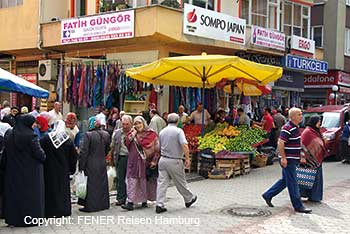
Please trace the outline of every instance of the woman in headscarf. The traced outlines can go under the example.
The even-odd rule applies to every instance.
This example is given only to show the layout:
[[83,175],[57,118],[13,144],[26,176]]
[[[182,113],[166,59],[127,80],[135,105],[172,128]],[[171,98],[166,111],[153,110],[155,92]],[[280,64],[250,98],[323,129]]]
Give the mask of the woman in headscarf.
[[36,118],[37,126],[34,130],[37,134],[39,137],[40,138],[44,136],[48,133],[50,128],[49,129],[48,120],[46,118],[40,115],[37,117]]
[[44,165],[45,193],[45,217],[55,217],[70,216],[71,214],[70,176],[76,171],[77,153],[73,143],[66,131],[65,123],[60,120],[55,130],[47,134],[41,138],[40,143],[47,156]]
[[68,113],[67,113],[65,121],[66,131],[70,138],[73,142],[77,150],[79,148],[80,144],[80,131],[77,125],[77,117],[75,113],[71,112],[70,112]]
[[0,121],[0,217],[3,217],[2,199],[4,190],[3,191],[4,185],[4,180],[5,164],[4,166],[5,162],[1,160],[4,158],[2,157],[3,153],[4,141],[4,136],[7,130],[11,129],[11,127],[8,123],[4,123]]
[[100,129],[101,126],[99,122],[94,116],[89,119],[89,130],[84,136],[81,145],[79,157],[79,171],[84,171],[84,173],[87,177],[87,194],[85,200],[79,199],[77,204],[85,206],[78,210],[85,212],[94,212],[102,210],[108,209],[110,205],[109,198],[109,191],[105,157],[108,153],[110,142],[110,138],[109,134],[105,131]]
[[5,135],[4,144],[5,169],[4,188],[4,212],[5,222],[11,226],[27,226],[32,224],[25,223],[25,217],[29,216],[33,218],[40,218],[44,217],[44,177],[43,166],[46,156],[40,145],[39,140],[33,129],[35,125],[35,118],[29,114],[25,114],[18,117],[14,128],[7,131]]
[[133,210],[135,203],[142,203],[142,207],[147,207],[147,200],[154,201],[156,200],[157,177],[158,177],[157,170],[157,166],[160,154],[160,149],[158,136],[156,132],[148,128],[146,120],[140,116],[134,118],[134,127],[128,134],[125,139],[125,143],[128,148],[128,158],[126,179],[127,181],[127,197],[128,203],[122,206],[123,209],[129,210]]
[[311,190],[305,189],[300,189],[301,197],[308,197],[309,201],[320,202],[323,197],[323,182],[322,165],[323,159],[327,156],[327,152],[324,141],[321,134],[320,130],[321,122],[321,118],[317,115],[312,115],[309,119],[306,125],[307,127],[303,132],[301,136],[301,141],[302,147],[307,164],[307,166],[314,168],[318,171],[317,172],[314,184]]

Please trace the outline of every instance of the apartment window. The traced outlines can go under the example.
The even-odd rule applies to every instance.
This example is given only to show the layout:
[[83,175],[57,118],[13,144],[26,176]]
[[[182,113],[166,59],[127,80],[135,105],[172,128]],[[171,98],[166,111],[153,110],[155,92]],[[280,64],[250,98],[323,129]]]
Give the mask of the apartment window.
[[76,0],[75,3],[75,16],[85,16],[86,14],[86,1],[84,0]]
[[216,0],[184,0],[183,3],[183,4],[187,3],[193,5],[210,10],[217,11],[216,7],[217,3],[216,5]]
[[323,47],[323,26],[313,26],[312,29],[312,39],[315,40],[315,46],[318,47]]
[[350,56],[350,29],[348,28],[346,28],[345,31],[345,52],[344,50],[345,55]]
[[284,5],[284,15],[283,19],[284,19],[283,25],[284,33],[287,35],[294,35],[303,37],[308,38],[310,37],[310,13],[311,9],[310,6],[306,6],[288,1],[286,1]]
[[23,5],[23,0],[0,0],[0,8],[4,8],[13,7],[19,5]]
[[241,9],[241,13],[240,17],[247,20],[247,24],[259,26],[266,28],[271,28],[275,29],[280,30],[280,19],[281,15],[280,4],[280,0],[242,0],[240,5]]
[[349,6],[350,6],[350,0],[346,0],[346,5]]

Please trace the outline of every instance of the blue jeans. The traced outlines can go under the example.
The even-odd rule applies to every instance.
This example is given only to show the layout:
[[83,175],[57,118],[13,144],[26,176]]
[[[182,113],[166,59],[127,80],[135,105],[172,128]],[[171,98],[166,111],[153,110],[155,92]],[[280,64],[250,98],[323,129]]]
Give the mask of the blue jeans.
[[282,178],[275,183],[272,187],[263,194],[264,197],[270,199],[282,192],[287,186],[290,198],[290,199],[294,208],[294,209],[298,209],[303,208],[303,205],[301,201],[300,196],[299,188],[297,183],[296,174],[296,166],[299,164],[299,160],[295,159],[287,159],[287,166],[286,168],[282,168]]

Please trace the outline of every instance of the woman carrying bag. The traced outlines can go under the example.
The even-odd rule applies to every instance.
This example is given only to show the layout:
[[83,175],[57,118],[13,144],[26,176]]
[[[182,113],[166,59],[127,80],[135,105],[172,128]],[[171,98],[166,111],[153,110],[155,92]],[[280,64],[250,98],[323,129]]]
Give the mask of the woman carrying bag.
[[79,171],[83,171],[87,177],[87,188],[86,199],[78,199],[78,204],[85,207],[78,209],[83,212],[96,212],[102,210],[109,209],[110,205],[109,196],[109,192],[105,156],[108,152],[110,143],[110,135],[105,131],[100,129],[100,122],[94,116],[89,119],[89,131],[84,135],[80,150],[79,159]]
[[134,120],[134,127],[127,135],[125,139],[125,144],[128,148],[128,158],[126,175],[127,187],[127,204],[121,206],[122,208],[130,211],[134,209],[134,204],[138,203],[142,203],[142,207],[147,207],[147,200],[154,201],[156,200],[157,183],[158,171],[157,166],[160,155],[160,148],[158,136],[155,131],[149,128],[145,119],[138,115]]
[[307,197],[309,201],[316,202],[320,202],[323,197],[323,182],[322,165],[323,159],[327,156],[327,152],[324,140],[323,141],[322,135],[320,131],[321,122],[321,118],[317,115],[311,116],[306,125],[307,126],[303,133],[302,132],[301,139],[302,147],[307,164],[306,165],[316,170],[316,175],[314,183],[311,189],[300,188],[300,193],[301,197]]

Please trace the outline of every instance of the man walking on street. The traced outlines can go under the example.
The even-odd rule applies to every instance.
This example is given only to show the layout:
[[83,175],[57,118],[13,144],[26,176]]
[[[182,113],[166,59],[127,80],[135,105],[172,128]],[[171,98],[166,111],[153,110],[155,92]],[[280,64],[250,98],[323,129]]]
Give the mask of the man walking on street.
[[164,205],[165,205],[166,192],[169,185],[171,179],[172,179],[179,193],[183,196],[185,203],[186,208],[189,208],[192,204],[196,202],[197,198],[189,189],[185,177],[184,166],[182,160],[184,153],[185,155],[185,167],[189,168],[190,164],[188,143],[185,137],[183,130],[177,127],[179,117],[176,113],[172,113],[168,115],[168,126],[161,131],[159,137],[161,149],[161,158],[158,164],[159,173],[157,191],[157,198],[156,213],[161,213],[167,211]]
[[299,189],[297,182],[296,175],[296,167],[299,163],[305,163],[305,158],[301,157],[301,145],[300,140],[301,138],[299,130],[298,125],[302,120],[302,111],[298,108],[291,108],[289,111],[289,121],[283,127],[280,134],[278,142],[278,147],[280,162],[282,169],[282,178],[275,183],[269,190],[265,192],[262,196],[268,206],[273,207],[273,205],[271,201],[273,197],[277,195],[281,192],[287,187],[291,201],[295,211],[301,213],[311,213],[312,210],[306,209],[303,205],[301,201]]
[[117,193],[116,200],[117,198],[116,205],[119,206],[125,204],[127,196],[126,189],[126,181],[125,183],[127,166],[128,156],[128,149],[125,144],[125,137],[132,128],[132,117],[129,115],[123,115],[121,122],[122,127],[115,130],[113,134],[111,146],[113,154],[114,162],[116,169],[117,178],[116,179],[116,185]]

